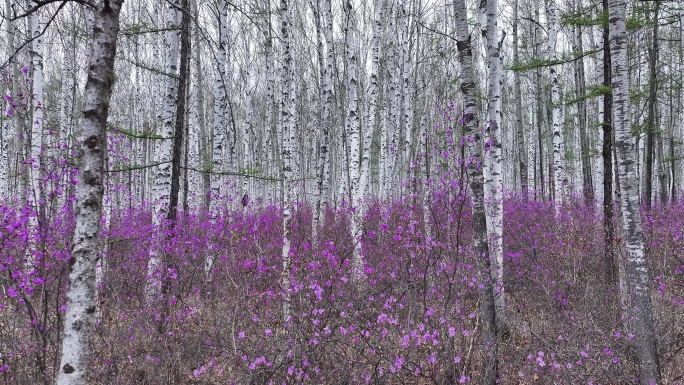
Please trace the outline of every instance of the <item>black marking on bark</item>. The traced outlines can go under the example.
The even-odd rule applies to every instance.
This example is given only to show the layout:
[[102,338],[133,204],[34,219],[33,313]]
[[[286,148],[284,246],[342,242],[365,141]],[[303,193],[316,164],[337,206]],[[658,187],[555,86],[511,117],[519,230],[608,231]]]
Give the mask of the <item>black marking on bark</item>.
[[68,363],[64,365],[63,368],[64,373],[69,374],[73,373],[75,371],[74,367],[73,367]]
[[98,137],[95,135],[91,135],[93,136],[88,137],[84,142],[88,148],[92,149],[97,147],[97,146],[99,142]]

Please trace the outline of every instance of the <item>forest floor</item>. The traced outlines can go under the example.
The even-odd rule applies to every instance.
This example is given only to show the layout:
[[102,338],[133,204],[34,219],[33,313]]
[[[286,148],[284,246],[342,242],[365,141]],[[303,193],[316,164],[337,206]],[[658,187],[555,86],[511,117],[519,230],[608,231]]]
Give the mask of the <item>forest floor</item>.
[[[479,383],[482,374],[478,282],[473,253],[469,201],[461,195],[436,194],[427,214],[407,201],[366,206],[362,236],[354,240],[348,230],[349,211],[328,212],[316,238],[312,238],[310,209],[299,205],[292,224],[292,243],[289,288],[282,278],[282,212],[275,207],[228,213],[212,220],[206,213],[188,215],[161,234],[151,225],[151,212],[143,207],[115,213],[103,231],[106,246],[99,275],[100,306],[92,365],[92,384],[444,384]],[[616,274],[607,269],[601,217],[591,208],[578,203],[566,206],[558,218],[551,203],[508,199],[504,204],[505,301],[510,334],[499,340],[499,375],[501,384],[623,384],[635,382],[634,347],[629,322],[629,304],[621,304]],[[30,212],[2,206],[0,235],[1,281],[4,292],[0,306],[0,384],[49,384],[59,362],[59,343],[65,305],[73,215],[67,207],[54,213],[43,233],[28,230]],[[643,213],[647,254],[652,278],[652,298],[664,384],[684,383],[684,202]],[[360,247],[366,272],[362,278],[351,275],[353,247]],[[152,249],[162,250],[162,262],[156,270],[147,268]],[[33,241],[37,250],[28,263],[25,251]],[[624,262],[619,236],[614,241],[620,263]],[[284,321],[284,302],[291,310],[289,320]]]

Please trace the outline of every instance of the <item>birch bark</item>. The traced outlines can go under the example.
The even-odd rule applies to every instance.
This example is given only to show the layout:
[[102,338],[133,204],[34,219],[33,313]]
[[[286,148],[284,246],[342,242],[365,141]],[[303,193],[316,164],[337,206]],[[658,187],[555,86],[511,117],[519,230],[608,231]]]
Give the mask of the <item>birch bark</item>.
[[79,161],[79,174],[77,190],[77,214],[71,262],[70,284],[67,294],[67,303],[60,369],[57,379],[57,385],[86,385],[88,381],[88,366],[91,350],[89,342],[93,329],[97,298],[95,283],[95,271],[100,252],[99,235],[102,211],[103,183],[103,175],[107,142],[106,131],[109,104],[114,78],[114,63],[119,25],[119,14],[123,0],[111,0],[98,3],[90,54],[90,62],[85,90],[82,136],[80,141],[81,155]]
[[498,372],[496,310],[494,294],[494,288],[490,274],[491,266],[490,261],[484,195],[484,179],[482,173],[482,143],[478,118],[476,90],[476,81],[474,76],[471,37],[468,30],[467,21],[467,9],[464,0],[454,0],[455,17],[455,27],[459,60],[461,67],[461,88],[465,101],[463,114],[464,126],[464,137],[467,147],[467,155],[466,165],[469,176],[469,184],[472,195],[472,219],[474,235],[473,245],[477,264],[478,280],[481,284],[480,295],[480,310],[482,314],[482,341],[485,352],[482,356],[482,383],[486,385],[494,385],[497,381]]
[[363,192],[361,188],[361,169],[360,164],[361,158],[360,147],[361,143],[360,134],[359,100],[357,87],[358,81],[358,62],[356,50],[357,44],[356,40],[358,32],[351,3],[347,3],[347,21],[345,45],[346,49],[347,84],[347,95],[346,99],[347,105],[346,127],[349,152],[349,167],[351,198],[351,207],[356,210],[351,221],[351,230],[354,241],[354,246],[352,260],[352,273],[354,277],[359,278],[363,276],[363,263],[361,254],[360,243],[357,239],[360,235],[360,220],[362,209],[360,205]]
[[[161,117],[158,148],[156,157],[158,165],[155,167],[152,194],[154,202],[153,223],[162,235],[161,227],[164,219],[169,211],[171,194],[172,170],[172,161],[174,145],[174,132],[177,108],[177,85],[179,50],[180,20],[181,12],[177,9],[181,6],[175,1],[168,4],[166,22],[170,30],[166,32],[166,46],[167,52],[165,68],[165,73],[175,77],[167,77]],[[161,272],[159,247],[152,247],[148,264],[148,299],[158,295],[161,288]]]
[[223,155],[226,144],[226,139],[224,134],[226,119],[225,115],[227,94],[226,89],[226,74],[228,27],[228,21],[227,17],[228,5],[226,2],[220,1],[218,7],[218,28],[219,34],[217,51],[216,76],[214,83],[214,102],[213,131],[212,172],[210,180],[211,186],[210,211],[213,215],[217,215],[220,208],[220,204],[223,178],[219,174],[223,168]]
[[281,284],[284,296],[283,307],[283,322],[288,322],[291,316],[290,293],[291,282],[290,277],[290,261],[291,235],[290,231],[292,216],[292,200],[294,191],[293,180],[293,154],[296,141],[295,123],[296,85],[294,80],[293,43],[291,28],[292,13],[286,0],[281,0],[280,11],[281,23],[280,27],[283,46],[282,91],[280,111],[281,115],[280,134],[282,141],[283,187],[283,235]]
[[[43,89],[44,85],[43,72],[43,38],[41,34],[40,11],[35,11],[29,17],[29,22],[32,41],[30,50],[32,67],[31,69],[32,91],[31,147],[30,157],[31,171],[31,188],[33,196],[33,203],[38,210],[42,187],[41,184],[41,158],[43,143]],[[33,0],[29,0],[29,7],[35,7],[38,5]]]
[[383,0],[374,0],[374,11],[371,54],[371,65],[369,77],[369,85],[366,94],[368,101],[366,112],[366,118],[364,130],[363,145],[361,163],[361,177],[360,188],[362,194],[367,194],[369,189],[370,179],[370,158],[371,144],[376,126],[376,117],[378,109],[378,97],[379,91],[378,86],[380,66],[380,46],[382,38],[384,13]]
[[[561,207],[566,198],[567,175],[565,165],[565,147],[563,137],[563,107],[560,100],[560,88],[556,64],[549,67],[550,72],[551,90],[552,118],[553,140],[553,160],[554,192],[556,216],[560,217]],[[548,23],[548,38],[549,60],[554,63],[557,59],[557,54],[556,47],[557,43],[558,27],[556,4],[554,0],[545,0]]]
[[506,322],[503,277],[503,198],[501,124],[502,72],[497,21],[498,0],[482,0],[480,4],[481,23],[483,38],[483,42],[486,46],[487,63],[489,72],[488,86],[487,117],[487,125],[484,129],[486,142],[484,146],[485,176],[485,208],[487,216],[487,228],[490,238],[489,252],[494,265],[491,274],[494,282],[497,330],[504,333],[507,329]]
[[[516,136],[518,147],[518,159],[522,199],[527,199],[528,195],[528,151],[525,146],[522,107],[522,103],[521,80],[519,71],[514,71],[515,119]],[[513,59],[514,63],[519,63],[518,32],[518,16],[519,0],[514,0],[513,11],[513,26],[512,30],[513,38]]]
[[[191,110],[188,131],[188,153],[189,167],[204,170],[205,163],[203,157],[199,154],[205,154],[204,147],[202,142],[205,136],[201,134],[205,131],[203,83],[203,77],[201,63],[201,50],[199,45],[200,41],[198,27],[194,25],[192,27],[194,59],[194,69],[193,73],[194,83],[190,90],[191,105],[193,106]],[[201,192],[207,192],[200,180],[204,176],[193,170],[188,170],[188,180],[190,199],[190,205],[195,207],[201,202],[203,197]],[[192,9],[196,18],[198,14],[197,2],[193,0]]]
[[661,380],[656,344],[656,337],[651,310],[650,289],[651,282],[644,250],[644,240],[639,205],[638,189],[635,166],[636,162],[635,154],[632,150],[634,142],[631,128],[627,50],[626,15],[626,0],[608,0],[608,7],[613,103],[613,122],[615,130],[615,142],[618,170],[618,178],[621,189],[620,202],[628,264],[627,273],[632,296],[633,327],[640,384],[658,384]]

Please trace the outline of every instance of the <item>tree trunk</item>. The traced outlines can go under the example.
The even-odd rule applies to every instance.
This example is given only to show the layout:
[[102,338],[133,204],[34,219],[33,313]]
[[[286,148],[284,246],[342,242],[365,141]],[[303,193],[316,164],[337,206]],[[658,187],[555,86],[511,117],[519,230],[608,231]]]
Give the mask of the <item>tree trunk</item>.
[[[316,6],[311,5],[316,11],[315,15],[317,28],[322,30],[316,35],[319,36],[319,62],[321,78],[321,109],[319,147],[317,166],[317,195],[316,204],[312,227],[314,239],[320,226],[321,219],[329,201],[330,153],[329,127],[330,127],[331,112],[333,107],[333,79],[334,53],[332,47],[332,23],[323,18],[324,13],[328,18],[332,15],[328,13],[329,1],[325,3],[325,10],[321,9],[321,0],[316,0]],[[328,54],[323,58],[324,51]]]
[[[208,165],[207,158],[208,151],[205,144],[206,140],[206,132],[204,112],[204,104],[203,77],[201,61],[200,33],[197,27],[193,27],[194,47],[194,75],[195,83],[190,92],[191,98],[194,103],[191,116],[191,123],[188,132],[189,136],[188,140],[189,142],[188,151],[189,165],[186,166],[200,170],[205,171]],[[189,179],[188,183],[193,194],[190,201],[193,207],[201,203],[208,208],[207,193],[210,188],[209,173],[205,172],[200,173],[196,171],[189,170]],[[198,15],[198,6],[197,1],[193,1],[192,11],[194,15]]]
[[587,131],[587,102],[584,98],[586,91],[585,69],[584,66],[583,35],[581,26],[574,26],[574,35],[575,55],[579,58],[574,62],[575,70],[575,82],[577,99],[578,121],[577,131],[579,131],[580,151],[579,155],[580,159],[582,179],[582,190],[586,206],[590,205],[593,199],[593,183],[592,178],[591,155]]
[[98,5],[92,39],[88,76],[85,88],[85,103],[83,117],[82,140],[80,144],[79,174],[77,190],[77,215],[74,236],[74,245],[71,261],[70,285],[67,294],[67,305],[60,369],[57,380],[57,385],[88,385],[88,367],[91,350],[89,343],[93,330],[95,311],[97,307],[97,295],[95,283],[95,270],[100,253],[99,233],[102,213],[103,179],[107,141],[106,131],[109,105],[114,79],[114,62],[119,24],[119,13],[123,0],[110,0]]
[[[615,243],[615,233],[613,221],[613,176],[612,147],[613,129],[612,116],[613,100],[612,95],[604,92],[603,97],[603,120],[602,124],[603,140],[602,150],[603,166],[603,221],[606,273],[607,283],[614,288],[618,287]],[[609,34],[609,25],[603,27],[603,84],[604,88],[612,87],[611,62],[611,56]],[[603,11],[608,12],[608,0],[603,0]]]
[[486,51],[489,74],[487,114],[487,124],[484,128],[486,142],[484,147],[485,207],[487,218],[487,227],[490,237],[489,250],[494,266],[491,272],[494,283],[494,296],[495,300],[497,329],[500,332],[507,332],[507,325],[505,313],[505,301],[503,279],[503,198],[501,125],[502,71],[497,21],[498,5],[498,0],[484,0],[480,2],[481,25],[486,26],[482,31]]
[[[515,121],[515,125],[518,150],[517,158],[519,166],[519,172],[521,192],[522,197],[526,200],[528,197],[528,164],[527,149],[525,145],[522,109],[522,98],[520,72],[515,70],[514,75]],[[513,62],[518,64],[519,60],[518,35],[518,6],[519,0],[514,0],[513,9]]]
[[347,90],[346,100],[347,104],[346,131],[347,145],[349,149],[349,165],[351,206],[357,210],[352,214],[351,226],[352,238],[354,242],[354,246],[352,258],[352,273],[355,278],[363,277],[363,262],[361,252],[361,246],[357,239],[360,235],[362,210],[360,206],[362,197],[360,168],[361,155],[360,150],[361,140],[358,92],[357,88],[358,80],[358,63],[356,51],[357,47],[356,38],[357,34],[356,21],[351,3],[347,3],[346,7],[347,19],[345,46],[346,46]]
[[289,293],[290,285],[290,259],[291,235],[290,231],[292,216],[292,210],[294,186],[293,179],[293,154],[296,143],[295,118],[296,94],[295,74],[293,56],[293,42],[291,25],[292,13],[286,0],[281,0],[280,12],[281,22],[281,37],[283,44],[283,67],[281,72],[282,80],[282,91],[280,111],[281,115],[280,134],[282,142],[283,186],[283,235],[281,284],[283,292],[283,322],[288,322],[291,316],[291,309]]
[[467,15],[465,0],[456,0],[454,3],[457,45],[461,67],[461,90],[464,96],[465,104],[463,113],[464,121],[464,136],[467,147],[469,161],[467,165],[469,176],[469,184],[472,195],[472,216],[474,236],[474,249],[478,272],[478,280],[482,286],[480,290],[480,305],[482,316],[482,345],[484,352],[482,356],[482,383],[486,385],[496,385],[498,375],[496,310],[494,295],[494,288],[490,274],[491,269],[488,242],[488,236],[484,200],[484,180],[481,167],[482,163],[482,143],[478,118],[476,89],[476,85],[473,67],[473,60],[471,40],[466,19]]
[[632,150],[633,144],[630,115],[629,82],[627,67],[626,0],[609,0],[608,5],[610,47],[612,71],[613,119],[615,130],[618,173],[622,194],[620,201],[627,252],[628,267],[627,271],[633,304],[633,328],[639,373],[639,384],[660,384],[660,371],[656,345],[656,338],[651,310],[650,291],[650,278],[644,250],[644,243],[637,190],[635,163],[635,155]]
[[[153,224],[161,235],[163,232],[162,227],[164,219],[170,214],[172,183],[172,163],[174,155],[174,141],[177,106],[178,88],[177,81],[179,49],[179,30],[173,29],[181,25],[179,6],[177,2],[167,4],[167,26],[172,29],[166,32],[167,57],[166,58],[165,73],[174,76],[166,78],[166,87],[160,124],[159,143],[157,151],[155,172],[152,193],[155,206],[153,212]],[[164,270],[160,258],[160,246],[151,248],[148,264],[148,300],[159,295],[162,283],[161,276]]]
[[223,155],[226,144],[226,139],[224,134],[225,130],[226,119],[225,115],[227,94],[226,89],[226,72],[228,36],[228,22],[227,18],[228,6],[226,2],[219,2],[218,9],[218,23],[219,37],[216,62],[217,70],[214,91],[213,140],[211,185],[210,208],[212,215],[217,215],[220,208],[221,196],[223,190],[222,185],[223,179],[219,173],[224,169],[223,160]]
[[[43,39],[41,34],[42,28],[40,21],[40,11],[34,11],[29,17],[29,21],[32,41],[30,50],[32,67],[31,69],[32,91],[31,146],[30,158],[31,172],[31,191],[33,206],[38,210],[40,198],[42,190],[41,175],[41,171],[43,139],[43,114],[44,116],[43,103],[44,99],[43,94],[44,81],[43,76]],[[28,7],[35,7],[38,5],[32,0],[28,0]]]
[[[550,65],[550,70],[553,140],[553,162],[554,192],[556,216],[560,216],[561,207],[566,198],[567,177],[565,163],[565,148],[563,134],[563,108],[560,98],[560,89],[556,65]],[[558,25],[556,11],[556,4],[554,0],[545,0],[548,23],[548,35],[549,59],[553,62],[557,60],[556,48],[558,31]]]
[[656,118],[658,101],[657,100],[658,93],[657,80],[657,64],[659,52],[658,31],[659,22],[658,17],[660,2],[655,2],[655,7],[653,16],[650,21],[653,22],[652,41],[648,48],[649,58],[649,94],[647,106],[647,117],[645,122],[646,144],[645,142],[644,181],[643,202],[646,210],[650,211],[652,207],[654,194],[653,181],[655,146]]
[[178,73],[178,86],[176,100],[176,106],[173,139],[171,170],[170,197],[167,218],[171,227],[173,227],[177,218],[177,213],[179,202],[180,178],[181,173],[180,168],[183,151],[184,137],[186,129],[187,115],[187,110],[186,106],[187,96],[188,77],[190,70],[190,59],[191,41],[189,27],[190,23],[189,4],[189,0],[181,0],[180,9],[185,11],[176,10],[176,17],[180,19],[180,67]]
[[370,164],[371,148],[372,139],[376,128],[376,117],[378,109],[378,97],[379,91],[378,86],[380,66],[380,48],[382,40],[384,9],[382,4],[383,0],[374,0],[374,9],[373,30],[371,52],[371,67],[369,77],[369,85],[366,94],[368,101],[366,112],[361,163],[361,179],[360,188],[363,195],[368,193],[371,176]]

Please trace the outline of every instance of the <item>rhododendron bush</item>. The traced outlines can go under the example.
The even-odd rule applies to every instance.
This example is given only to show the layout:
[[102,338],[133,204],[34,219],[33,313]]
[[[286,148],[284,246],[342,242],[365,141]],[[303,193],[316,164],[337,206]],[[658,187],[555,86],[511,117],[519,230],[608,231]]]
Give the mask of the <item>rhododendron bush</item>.
[[[480,371],[478,288],[471,245],[468,197],[449,184],[435,188],[425,217],[411,196],[397,202],[369,202],[363,218],[364,236],[360,239],[366,276],[357,279],[350,274],[353,241],[348,229],[351,209],[328,210],[316,240],[311,238],[311,208],[298,205],[292,224],[293,237],[290,300],[293,317],[285,323],[282,316],[284,296],[281,280],[282,221],[280,207],[224,213],[216,218],[203,211],[183,213],[177,224],[160,234],[151,224],[151,213],[147,206],[113,211],[104,226],[99,293],[101,303],[92,359],[93,383],[433,383],[440,384],[477,382]],[[632,339],[615,287],[607,284],[600,219],[589,206],[567,205],[557,219],[552,204],[509,197],[505,203],[505,278],[511,330],[499,346],[501,383],[625,383],[635,381]],[[60,334],[70,260],[69,247],[74,215],[67,204],[49,215],[49,224],[40,234],[28,227],[32,210],[0,206],[0,251],[3,295],[0,307],[0,381],[7,383],[49,383],[58,363]],[[652,288],[664,376],[674,383],[681,380],[684,303],[684,261],[679,254],[684,247],[684,202],[645,215],[645,233],[653,276]],[[157,244],[163,247],[165,265],[157,271],[148,271],[149,250]],[[165,289],[148,296],[145,289],[151,279],[160,279]],[[424,218],[430,218],[432,238],[426,238]],[[211,271],[204,270],[209,255],[215,256]],[[25,251],[34,244],[37,252]]]

